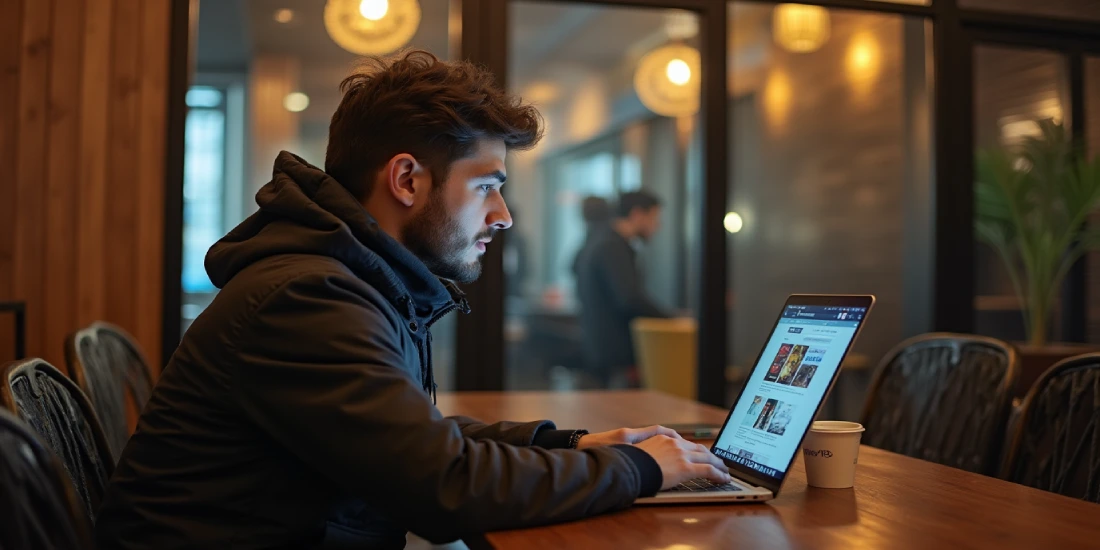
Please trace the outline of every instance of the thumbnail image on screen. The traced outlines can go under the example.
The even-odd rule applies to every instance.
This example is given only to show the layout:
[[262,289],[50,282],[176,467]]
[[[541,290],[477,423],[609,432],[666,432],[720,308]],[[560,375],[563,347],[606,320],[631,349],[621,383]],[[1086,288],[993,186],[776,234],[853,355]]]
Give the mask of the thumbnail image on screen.
[[818,368],[817,364],[806,362],[804,362],[795,375],[791,383],[792,387],[808,388],[811,381]]
[[789,385],[808,348],[806,345],[795,345],[792,350],[780,371],[778,377],[775,381],[780,384]]
[[779,350],[772,362],[768,372],[764,380],[771,382],[776,380],[779,376],[781,370],[792,350],[793,346],[792,344],[782,344]]
[[769,433],[777,435],[784,435],[787,426],[790,421],[793,407],[792,404],[780,402],[777,408],[777,412],[773,416],[766,430]]
[[741,424],[743,426],[749,426],[755,423],[761,407],[763,403],[763,397],[758,395],[754,397],[754,398],[746,414],[745,414]]
[[768,399],[765,403],[753,426],[754,429],[763,430],[768,426],[778,404],[778,400],[774,399]]

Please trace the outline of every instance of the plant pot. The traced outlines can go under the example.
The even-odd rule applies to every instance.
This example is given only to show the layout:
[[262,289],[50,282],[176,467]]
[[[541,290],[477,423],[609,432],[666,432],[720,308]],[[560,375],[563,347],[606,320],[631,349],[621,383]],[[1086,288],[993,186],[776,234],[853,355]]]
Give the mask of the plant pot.
[[1016,386],[1015,397],[1023,398],[1043,372],[1061,360],[1078,355],[1100,351],[1100,346],[1092,344],[1064,343],[1058,342],[1037,346],[1019,342],[1013,343],[1019,352],[1021,370]]

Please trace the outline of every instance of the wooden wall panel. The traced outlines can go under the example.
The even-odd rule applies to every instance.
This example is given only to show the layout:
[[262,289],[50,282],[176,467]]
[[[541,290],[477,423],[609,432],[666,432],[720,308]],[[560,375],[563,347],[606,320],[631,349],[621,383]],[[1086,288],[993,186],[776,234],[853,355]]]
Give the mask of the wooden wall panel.
[[[27,302],[27,353],[62,365],[64,335],[99,319],[116,323],[134,334],[150,359],[160,358],[165,165],[170,14],[171,0],[13,0],[0,23],[0,160],[12,176],[0,183],[0,298]],[[11,357],[10,324],[0,320],[0,361]]]
[[[8,173],[10,179],[17,155],[16,149],[19,88],[19,71],[21,58],[22,22],[22,2],[9,2],[11,10],[5,10],[6,17],[0,18],[0,166],[10,167]],[[0,198],[0,299],[11,297],[13,291],[15,242],[14,238],[16,223],[15,214],[16,210],[12,180],[6,179],[1,182],[6,196]],[[12,335],[14,320],[12,314],[0,314],[0,363],[13,357],[14,343]]]
[[[168,91],[168,66],[164,55],[169,49],[169,34],[161,25],[170,19],[169,1],[143,3],[141,42],[138,46],[142,54],[140,62],[139,144],[137,159],[137,181],[147,183],[138,187],[137,232],[137,280],[161,282],[163,275],[163,263],[159,261],[163,253],[164,239],[164,217],[165,185],[152,184],[164,182],[167,115],[164,102]],[[141,322],[132,327],[133,335],[143,342],[156,342],[156,346],[146,345],[147,359],[154,363],[154,369],[159,371],[161,324],[144,320],[158,320],[164,315],[161,284],[138,284],[135,289],[136,316]]]
[[44,349],[43,329],[44,289],[42,282],[45,263],[43,252],[45,219],[43,193],[46,163],[46,113],[49,82],[52,2],[31,0],[24,4],[20,68],[16,151],[14,200],[16,207],[15,243],[13,295],[27,302],[27,351]]
[[[138,34],[132,31],[114,33],[112,37],[109,101],[110,102],[107,177],[106,255],[110,258],[106,272],[106,292],[111,298],[106,305],[106,314],[122,326],[133,327],[135,319],[134,300],[136,253],[133,239],[136,235],[136,186],[135,170],[138,160],[136,153],[137,144],[138,56]],[[115,0],[113,23],[120,32],[126,29],[137,29],[140,18],[140,0]],[[128,246],[117,246],[125,242]]]
[[75,190],[80,206],[77,215],[78,239],[76,253],[79,267],[77,309],[77,319],[91,319],[103,314],[106,301],[105,284],[107,263],[101,260],[107,252],[104,235],[107,185],[106,177],[108,129],[108,115],[110,79],[106,77],[110,67],[111,34],[115,29],[112,24],[113,0],[86,0],[83,71],[81,101],[81,139],[79,153],[80,181]]
[[68,0],[54,0],[54,13],[52,29],[53,42],[50,61],[51,73],[49,97],[49,116],[47,128],[46,207],[44,219],[45,229],[45,262],[43,271],[44,309],[50,312],[50,318],[38,317],[41,326],[43,342],[48,343],[63,341],[69,328],[76,324],[76,269],[52,269],[51,267],[70,265],[76,243],[76,223],[77,201],[73,200],[72,185],[78,178],[77,161],[71,156],[79,142],[79,119],[80,97],[72,93],[73,88],[79,89],[82,76],[80,69],[82,41],[80,31],[83,25],[84,5],[72,5]]

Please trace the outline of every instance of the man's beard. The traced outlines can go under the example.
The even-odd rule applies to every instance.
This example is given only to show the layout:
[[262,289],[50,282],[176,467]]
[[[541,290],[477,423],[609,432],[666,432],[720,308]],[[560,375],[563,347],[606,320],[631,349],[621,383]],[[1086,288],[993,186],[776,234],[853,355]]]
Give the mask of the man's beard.
[[449,214],[444,206],[441,194],[434,194],[430,196],[428,205],[403,230],[402,238],[406,247],[424,263],[432,273],[439,277],[453,280],[460,283],[471,283],[479,277],[482,269],[480,259],[468,263],[463,259],[478,240],[492,238],[493,230],[486,231],[471,239],[464,236],[459,222]]

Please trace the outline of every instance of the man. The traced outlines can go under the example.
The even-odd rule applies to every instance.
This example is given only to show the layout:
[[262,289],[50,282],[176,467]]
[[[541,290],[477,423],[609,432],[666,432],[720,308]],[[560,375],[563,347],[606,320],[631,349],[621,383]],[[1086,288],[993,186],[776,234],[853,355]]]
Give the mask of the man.
[[489,74],[467,63],[442,63],[426,52],[414,51],[388,60],[374,59],[342,84],[343,98],[331,122],[325,173],[284,151],[276,159],[273,180],[256,195],[260,209],[211,248],[205,264],[220,293],[187,332],[164,372],[116,469],[96,525],[99,548],[402,548],[407,529],[436,543],[454,540],[465,534],[565,521],[629,506],[636,497],[698,476],[727,480],[725,469],[709,452],[658,427],[591,434],[557,430],[551,422],[480,424],[470,419],[442,417],[429,396],[434,393],[429,326],[466,302],[447,280],[472,281],[480,274],[479,259],[495,233],[512,225],[502,194],[507,150],[533,146],[541,136],[541,119],[534,109],[494,88]]
[[585,225],[585,234],[584,241],[574,257],[571,268],[575,277],[578,272],[580,260],[585,254],[585,249],[589,247],[594,240],[595,236],[601,235],[613,219],[611,206],[606,199],[595,195],[585,197],[581,202],[581,215]]
[[646,191],[636,191],[623,194],[619,199],[615,221],[589,238],[574,263],[578,298],[581,308],[580,320],[583,348],[590,372],[602,387],[637,384],[629,378],[637,376],[630,322],[637,317],[669,317],[648,296],[636,264],[635,251],[630,241],[647,241],[659,230],[661,210],[659,198]]

